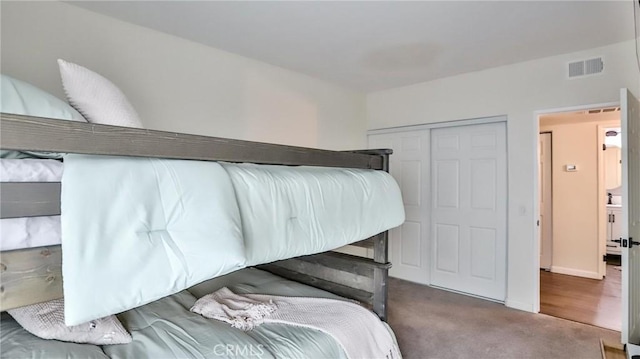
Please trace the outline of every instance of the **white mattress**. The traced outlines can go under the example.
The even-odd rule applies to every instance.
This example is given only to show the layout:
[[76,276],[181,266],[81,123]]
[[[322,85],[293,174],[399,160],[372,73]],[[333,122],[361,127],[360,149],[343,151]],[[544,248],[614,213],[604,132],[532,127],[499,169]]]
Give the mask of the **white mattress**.
[[[49,217],[31,217],[0,219],[0,249],[1,251],[61,244],[60,216],[51,216]],[[62,179],[63,166],[62,162],[56,160],[36,159],[0,159],[0,182],[58,182]]]
[[295,167],[264,165],[223,163],[230,177],[234,187],[242,219],[243,233],[247,256],[247,266],[251,266],[335,249],[366,238],[398,226],[404,222],[405,216],[400,189],[394,179],[387,172],[370,170],[299,166]]

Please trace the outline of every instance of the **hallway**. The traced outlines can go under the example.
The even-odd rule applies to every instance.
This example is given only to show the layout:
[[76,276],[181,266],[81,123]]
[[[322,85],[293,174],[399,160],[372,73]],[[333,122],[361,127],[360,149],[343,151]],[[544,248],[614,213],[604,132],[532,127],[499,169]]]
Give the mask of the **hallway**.
[[621,329],[621,274],[620,267],[608,264],[605,279],[597,280],[542,271],[540,273],[540,313],[618,331]]

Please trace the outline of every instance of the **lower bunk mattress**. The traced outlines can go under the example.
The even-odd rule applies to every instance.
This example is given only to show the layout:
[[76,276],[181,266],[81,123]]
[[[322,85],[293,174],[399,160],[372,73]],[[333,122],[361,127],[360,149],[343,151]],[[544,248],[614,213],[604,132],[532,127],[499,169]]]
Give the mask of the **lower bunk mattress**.
[[[2,358],[226,358],[347,358],[340,345],[329,334],[313,329],[282,324],[265,323],[248,332],[233,328],[228,324],[201,316],[189,311],[198,298],[226,286],[237,294],[250,294],[254,293],[283,296],[329,298],[340,299],[340,297],[325,291],[285,279],[255,268],[247,268],[202,283],[183,291],[118,315],[119,319],[132,336],[133,341],[127,344],[99,346],[40,339],[25,330],[6,313],[2,313],[0,324],[0,345]],[[387,326],[389,335],[393,337],[391,329]]]

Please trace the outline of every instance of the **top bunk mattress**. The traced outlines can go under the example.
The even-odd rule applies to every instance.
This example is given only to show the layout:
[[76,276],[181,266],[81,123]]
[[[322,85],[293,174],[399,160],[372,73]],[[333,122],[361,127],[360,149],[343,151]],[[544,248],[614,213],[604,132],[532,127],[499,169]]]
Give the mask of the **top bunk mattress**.
[[[372,201],[371,193],[389,191],[389,185],[383,182],[382,186],[363,175],[364,171],[354,170],[341,170],[307,167],[263,166],[247,164],[223,164],[235,183],[237,199],[245,205],[241,207],[246,224],[245,235],[258,236],[266,230],[279,231],[278,238],[291,242],[296,234],[291,232],[310,231],[319,232],[331,230],[342,226],[333,226],[323,229],[316,220],[310,228],[301,228],[294,223],[303,215],[307,217],[323,213],[317,209],[340,202],[337,206],[341,211],[325,213],[332,216],[331,223],[338,223],[347,218],[343,214],[358,208],[352,208],[354,201]],[[60,216],[39,217],[8,218],[0,220],[0,250],[9,250],[61,244]],[[0,159],[0,182],[61,182],[64,166],[62,161],[51,159],[6,159]],[[248,248],[256,263],[273,261],[287,255],[287,253],[274,253],[269,246],[259,245]],[[381,223],[381,219],[364,216],[359,217],[362,227],[373,225],[372,229],[358,230],[375,234],[381,231],[374,224]],[[329,234],[335,238],[342,237],[343,244],[347,244],[349,234],[336,232]],[[317,252],[327,250],[322,243],[315,243],[311,250]],[[379,206],[383,203],[370,203],[370,206]],[[301,247],[300,252],[309,251]],[[299,199],[292,202],[291,198]],[[320,185],[324,181],[324,188]]]
[[[267,241],[250,241],[256,245],[249,245],[249,255],[254,263],[264,263],[285,257],[290,253],[281,253],[282,248],[291,248],[295,251],[296,244],[295,239],[296,235],[308,235],[308,230],[317,233],[329,231],[328,235],[345,245],[355,233],[342,233],[333,229],[344,227],[332,224],[353,219],[342,214],[354,211],[352,203],[356,201],[371,201],[370,193],[387,191],[389,186],[383,183],[382,187],[361,174],[360,170],[340,170],[306,167],[262,166],[247,164],[224,164],[223,166],[231,176],[236,188],[236,194],[245,218],[245,236],[257,237],[266,230],[278,232],[277,239],[288,243],[280,248],[269,246]],[[60,216],[40,217],[7,218],[0,220],[0,250],[11,250],[61,244]],[[30,159],[0,159],[0,182],[61,182],[64,166],[62,161],[51,159]],[[317,224],[322,221],[314,221],[312,226],[304,228],[297,225],[303,215],[307,217],[323,213],[318,210],[337,201],[340,211],[323,214],[331,216],[330,221],[333,226],[324,228]],[[374,225],[385,221],[379,218],[361,215],[358,222],[363,227],[372,226],[372,229],[357,229],[371,235],[382,231]],[[318,252],[330,249],[321,241],[305,244],[314,248],[297,248],[300,253],[312,251]],[[383,203],[370,203],[370,206],[379,206]],[[325,182],[324,188],[319,184]],[[297,201],[290,200],[297,197]]]

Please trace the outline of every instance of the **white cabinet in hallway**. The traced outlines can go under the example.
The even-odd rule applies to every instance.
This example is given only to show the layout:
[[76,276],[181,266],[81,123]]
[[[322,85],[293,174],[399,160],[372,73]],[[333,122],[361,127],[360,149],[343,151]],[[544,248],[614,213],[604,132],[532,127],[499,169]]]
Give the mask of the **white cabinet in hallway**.
[[613,240],[622,238],[622,209],[620,205],[607,205],[607,221],[608,221],[606,229],[607,233],[606,252],[608,254],[620,255],[621,253],[620,244],[613,242]]

